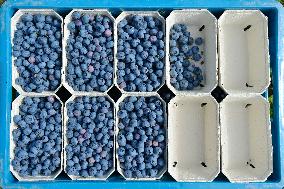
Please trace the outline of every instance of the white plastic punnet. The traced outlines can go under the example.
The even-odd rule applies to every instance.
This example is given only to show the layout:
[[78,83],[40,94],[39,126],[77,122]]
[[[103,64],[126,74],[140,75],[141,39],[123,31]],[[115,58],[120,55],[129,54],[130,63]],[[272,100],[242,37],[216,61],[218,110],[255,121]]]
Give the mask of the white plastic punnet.
[[[63,65],[62,78],[63,86],[69,91],[73,94],[84,95],[95,95],[99,93],[105,94],[111,89],[114,84],[114,79],[113,79],[113,83],[105,92],[95,91],[88,92],[86,91],[76,91],[70,86],[66,80],[67,71],[67,67],[68,63],[66,47],[67,47],[67,41],[70,35],[70,32],[68,28],[67,29],[68,24],[72,21],[72,15],[74,12],[78,12],[87,14],[96,15],[102,15],[106,16],[112,21],[113,25],[113,30],[114,30],[115,30],[115,20],[111,13],[105,9],[94,9],[90,10],[80,9],[74,9],[65,17],[64,22],[64,31],[63,44],[62,42],[63,48],[62,47],[63,55]],[[113,32],[114,38],[114,48],[115,48],[117,41],[116,36],[114,31]],[[114,78],[114,72],[113,74],[113,78]]]
[[[68,175],[66,170],[67,166],[67,153],[65,149],[68,144],[68,140],[66,135],[67,131],[67,125],[69,117],[68,116],[67,111],[67,107],[68,103],[73,101],[78,97],[88,96],[89,97],[96,97],[101,96],[106,97],[113,106],[113,110],[114,120],[116,120],[115,115],[116,117],[115,110],[115,104],[113,100],[107,95],[102,93],[93,93],[90,95],[83,95],[76,92],[73,92],[76,94],[74,94],[65,102],[64,111],[63,135],[64,137],[64,170],[67,175],[73,180],[106,180],[115,170],[115,134],[113,137],[114,142],[113,151],[113,167],[105,174],[101,177],[90,177],[92,176],[86,177],[72,175]],[[114,133],[115,131],[115,125],[114,127]]]
[[[166,82],[168,87],[176,94],[189,94],[206,93],[210,93],[216,86],[218,82],[218,78],[217,69],[218,65],[217,46],[217,19],[208,10],[202,9],[201,10],[195,9],[185,9],[183,10],[178,10],[172,11],[170,15],[166,19],[166,75]],[[182,91],[177,90],[170,82],[170,63],[169,59],[170,55],[170,48],[169,44],[170,38],[170,31],[174,24],[185,24],[188,28],[188,30],[193,38],[198,37],[202,37],[204,40],[204,44],[200,47],[200,51],[203,51],[203,55],[204,59],[202,59],[198,62],[194,62],[193,60],[190,60],[191,64],[193,64],[198,67],[202,70],[202,74],[204,78],[201,84],[203,85],[192,90]]]
[[[164,122],[164,127],[167,133],[167,120],[166,103],[160,97],[158,94],[156,94],[145,92],[146,93],[123,94],[116,103],[116,116],[120,108],[119,107],[120,103],[124,101],[127,97],[133,96],[138,97],[143,97],[147,98],[152,97],[157,97],[162,103],[163,108],[164,112],[165,121]],[[118,158],[118,154],[117,151],[119,146],[118,143],[117,136],[116,139],[116,150],[117,168],[118,172],[127,180],[138,181],[152,181],[156,180],[161,179],[164,173],[166,172],[167,168],[167,164],[165,164],[164,168],[155,176],[157,177],[135,178],[129,178],[124,175],[123,171],[120,166],[120,162]],[[119,123],[119,119],[117,115],[116,117],[116,136],[118,135],[119,131],[118,125]],[[164,153],[164,157],[166,163],[167,161],[167,145],[166,147],[166,151]],[[166,135],[166,141],[167,139],[167,134]]]
[[238,96],[230,95],[221,102],[220,107],[221,138],[222,158],[222,171],[227,178],[232,182],[261,182],[266,181],[267,177],[271,174],[273,169],[271,129],[269,115],[269,103],[260,95],[248,95]]
[[[124,11],[116,18],[115,23],[115,35],[118,40],[118,31],[117,27],[119,22],[124,19],[126,18],[126,20],[128,16],[134,15],[147,16],[151,16],[156,18],[160,20],[162,24],[162,29],[165,35],[165,21],[163,17],[156,11]],[[121,88],[119,86],[117,82],[117,70],[118,70],[117,66],[118,60],[116,54],[117,56],[117,42],[115,45],[115,60],[114,58],[115,64],[115,84],[119,90],[123,93],[129,94],[140,93],[138,92],[128,92]],[[146,92],[154,94],[154,92],[157,92],[165,83],[166,74],[165,71],[165,67],[163,71],[164,73],[160,86],[155,90],[154,90],[151,92]],[[164,43],[165,41],[165,36],[164,38]],[[165,57],[164,60],[163,62],[165,62]]]
[[[19,115],[20,109],[20,105],[22,104],[23,100],[26,96],[22,95],[20,95],[13,101],[12,106],[11,116],[10,129],[10,170],[15,177],[20,181],[43,181],[54,180],[61,172],[63,168],[63,158],[64,160],[63,153],[63,140],[62,141],[61,155],[60,160],[61,158],[60,167],[56,172],[49,176],[33,176],[21,177],[18,172],[14,170],[12,165],[11,163],[15,156],[14,151],[16,145],[14,142],[12,133],[13,131],[14,130],[18,128],[18,126],[14,123],[13,118],[15,115]],[[63,104],[62,102],[55,94],[51,95],[42,95],[36,94],[38,95],[34,96],[29,95],[29,97],[35,97],[42,98],[50,96],[53,96],[60,102],[61,106],[61,115],[62,121],[63,119]],[[62,132],[61,138],[63,139],[63,131]],[[61,126],[62,128],[63,121],[62,122]]]
[[[61,16],[58,13],[51,9],[21,9],[17,11],[11,19],[11,42],[12,48],[14,45],[13,41],[15,30],[16,32],[16,24],[21,21],[21,16],[27,13],[29,13],[33,15],[38,14],[48,15],[53,16],[57,18],[61,21],[61,34],[63,38],[63,20]],[[63,76],[61,76],[60,84],[59,85],[57,89],[53,91],[45,91],[41,93],[33,92],[25,92],[21,86],[16,84],[15,81],[19,76],[19,74],[17,70],[17,68],[14,64],[14,62],[16,59],[17,58],[12,55],[12,85],[20,94],[27,95],[35,96],[37,95],[41,96],[42,95],[52,95],[56,93],[58,91],[62,84],[61,82]],[[62,58],[61,56],[61,60],[62,62]]]
[[196,95],[190,96],[178,95],[169,102],[168,107],[168,171],[175,180],[181,182],[208,182],[213,181],[220,171],[220,146],[219,123],[219,112],[218,105],[214,98],[209,95]]
[[268,21],[266,16],[258,10],[228,10],[223,13],[219,20],[219,55],[220,69],[219,67],[220,86],[230,94],[233,93],[263,93],[270,83],[269,72],[269,57],[268,34]]

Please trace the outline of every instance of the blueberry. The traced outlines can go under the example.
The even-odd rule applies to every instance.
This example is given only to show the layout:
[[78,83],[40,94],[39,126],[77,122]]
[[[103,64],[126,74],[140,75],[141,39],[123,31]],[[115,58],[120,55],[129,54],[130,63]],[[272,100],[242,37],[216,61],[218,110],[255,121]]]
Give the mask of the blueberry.
[[199,54],[193,54],[193,60],[196,61],[196,62],[201,60],[202,56]]
[[173,29],[177,31],[177,32],[181,32],[182,28],[182,25],[180,24],[174,24],[173,27]]
[[193,53],[193,54],[197,54],[199,52],[199,48],[197,46],[193,46],[191,49]]
[[201,45],[203,43],[203,39],[200,37],[199,37],[195,39],[195,44],[197,45]]
[[127,116],[127,112],[124,110],[120,110],[118,113],[118,117],[122,119],[126,117]]
[[179,38],[179,33],[175,31],[171,31],[170,35],[171,39],[176,40]]
[[176,47],[172,47],[170,50],[170,54],[175,56],[179,54],[179,49]]

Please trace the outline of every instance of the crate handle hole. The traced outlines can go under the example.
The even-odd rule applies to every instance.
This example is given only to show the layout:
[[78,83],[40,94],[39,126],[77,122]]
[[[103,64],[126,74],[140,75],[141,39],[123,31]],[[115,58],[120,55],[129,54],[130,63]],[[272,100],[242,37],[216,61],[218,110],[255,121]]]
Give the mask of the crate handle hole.
[[249,83],[246,83],[246,87],[252,87],[254,86],[247,84]]
[[201,162],[201,164],[203,167],[207,167],[206,163],[205,162]]
[[246,31],[251,28],[251,25],[249,25],[245,27],[244,30],[245,31]]
[[199,30],[200,31],[201,31],[205,28],[205,24],[204,26],[203,24]]
[[245,108],[247,108],[253,104],[246,104]]
[[201,107],[205,107],[203,106],[207,105],[207,103],[203,103],[202,102]]
[[247,162],[247,163],[250,167],[255,168],[255,166],[251,163]]

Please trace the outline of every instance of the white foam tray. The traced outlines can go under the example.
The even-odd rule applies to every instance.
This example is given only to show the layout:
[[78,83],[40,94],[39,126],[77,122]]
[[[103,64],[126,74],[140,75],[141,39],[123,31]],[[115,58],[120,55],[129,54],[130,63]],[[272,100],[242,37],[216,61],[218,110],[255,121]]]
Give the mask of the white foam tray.
[[222,171],[227,178],[232,182],[261,182],[266,181],[267,177],[271,174],[273,169],[271,131],[269,115],[269,103],[261,95],[245,95],[241,96],[233,95],[235,96],[230,95],[221,102],[220,107],[221,136],[222,158]]
[[[116,37],[116,40],[118,40],[118,32],[117,27],[119,22],[125,18],[126,18],[131,15],[150,16],[152,16],[158,19],[162,22],[164,35],[165,36],[165,21],[163,17],[156,11],[124,11],[116,18],[115,23],[115,28],[114,32]],[[117,44],[116,42],[114,52],[115,60],[114,58],[115,65],[114,69],[115,75],[115,85],[122,93],[129,94],[137,94],[141,92],[128,92],[120,88],[117,82],[117,69],[118,71],[117,65],[118,61],[117,56]],[[165,71],[165,67],[164,69],[164,75],[163,75],[160,87],[159,87],[151,92],[146,92],[149,93],[155,94],[165,83],[166,74]],[[166,39],[164,36],[164,42],[166,43],[165,39]],[[164,57],[164,61],[165,63],[165,59]]]
[[[53,175],[49,176],[34,176],[22,177],[14,170],[12,165],[11,164],[11,163],[15,156],[14,151],[14,147],[15,149],[16,145],[13,140],[12,132],[13,130],[18,128],[16,124],[14,123],[13,118],[15,115],[19,115],[20,109],[19,111],[19,106],[20,106],[23,100],[26,96],[22,95],[20,95],[13,101],[12,106],[11,116],[10,127],[10,170],[15,177],[20,181],[43,181],[54,180],[61,172],[63,168],[63,141],[62,139],[61,158],[60,156],[61,160],[60,167]],[[54,96],[61,104],[61,111],[62,125],[63,123],[63,104],[61,100],[55,95],[42,95],[37,94],[39,95],[33,96],[29,95],[32,97],[41,97]],[[63,140],[63,131],[61,137]]]
[[213,181],[220,171],[220,145],[219,122],[219,118],[218,105],[214,98],[209,95],[198,95],[190,96],[178,95],[170,101],[168,108],[168,115],[169,113],[168,122],[168,171],[175,180],[181,182],[208,182]]
[[219,48],[220,70],[220,86],[229,93],[263,93],[270,83],[269,72],[268,26],[268,20],[266,16],[258,10],[226,10],[219,19]]
[[[116,116],[119,110],[119,104],[125,100],[125,98],[132,96],[141,97],[146,97],[144,98],[151,97],[157,97],[162,103],[164,111],[165,122],[164,123],[164,127],[167,133],[167,121],[166,103],[162,100],[158,94],[156,94],[145,92],[146,93],[142,93],[138,94],[139,93],[131,94],[123,94],[116,103]],[[134,181],[152,181],[160,179],[166,171],[167,169],[167,165],[158,173],[156,177],[150,178],[149,177],[145,178],[128,178],[124,175],[123,171],[120,167],[120,163],[118,159],[118,153],[116,153],[117,165],[117,171],[125,178],[123,179]],[[117,115],[116,117],[116,136],[118,135],[119,131],[118,125],[119,121],[119,119]],[[164,156],[165,162],[167,162],[167,151],[166,149]],[[118,142],[116,139],[116,152],[117,152],[119,145],[118,146]],[[167,134],[165,136],[167,141]],[[166,148],[167,150],[167,145]]]
[[[106,180],[115,170],[115,164],[116,166],[115,157],[115,141],[116,136],[114,134],[113,138],[114,136],[113,157],[113,168],[108,171],[104,176],[100,178],[94,177],[84,177],[80,176],[68,175],[66,170],[67,166],[66,164],[67,162],[67,158],[66,160],[67,154],[65,149],[68,144],[68,140],[66,136],[67,130],[68,117],[67,110],[67,104],[70,102],[74,101],[75,98],[80,97],[86,96],[91,97],[95,97],[102,96],[106,97],[113,106],[114,110],[113,111],[114,116],[114,120],[116,120],[115,108],[115,104],[114,102],[109,96],[102,93],[93,93],[88,95],[84,95],[77,93],[75,94],[74,94],[65,102],[64,109],[64,121],[63,128],[64,146],[64,156],[63,154],[64,160],[64,172],[73,180]],[[114,133],[115,131],[115,125],[114,127]]]
[[[65,17],[64,22],[64,33],[62,45],[63,46],[62,51],[63,60],[62,79],[63,86],[69,91],[73,94],[74,93],[82,95],[95,95],[99,93],[105,94],[111,89],[114,84],[114,80],[113,83],[105,92],[95,91],[90,92],[84,91],[76,91],[70,86],[66,80],[66,78],[67,70],[66,72],[68,62],[67,55],[66,46],[67,48],[67,41],[70,35],[70,32],[67,27],[68,25],[72,20],[72,14],[75,12],[85,13],[95,15],[104,15],[108,17],[113,23],[113,30],[114,30],[115,30],[115,24],[114,26],[115,20],[113,16],[112,16],[110,12],[105,9],[94,9],[90,10],[80,9],[74,9]],[[115,48],[117,41],[116,36],[114,31],[113,32],[114,38],[114,48]],[[113,79],[114,77],[114,72],[113,74]],[[114,52],[115,54],[115,49]]]
[[[20,20],[22,15],[26,14],[24,13],[29,13],[33,15],[38,14],[49,15],[54,16],[57,18],[61,20],[61,34],[63,38],[63,20],[62,18],[58,13],[51,9],[21,9],[17,11],[11,19],[11,39],[14,39],[14,34],[16,30],[16,25]],[[18,85],[15,83],[15,79],[19,77],[19,72],[18,74],[17,68],[14,64],[14,62],[16,59],[17,58],[12,55],[12,85],[20,94],[27,95],[35,96],[38,95],[52,95],[58,91],[62,84],[61,85],[62,79],[62,73],[61,76],[60,84],[56,90],[52,91],[45,91],[41,93],[33,92],[25,92],[20,85]],[[11,46],[13,47],[14,45],[13,40],[11,40]]]
[[[178,10],[172,11],[166,20],[166,78],[167,86],[176,94],[189,94],[206,93],[210,93],[216,86],[218,82],[218,77],[217,70],[218,66],[217,45],[217,19],[208,10],[202,9],[186,9],[182,10]],[[185,24],[190,32],[192,37],[196,37],[201,36],[204,40],[204,45],[201,46],[205,49],[199,49],[204,51],[204,59],[201,59],[199,62],[189,61],[201,69],[203,74],[204,79],[201,84],[205,87],[197,87],[192,90],[182,91],[177,90],[171,85],[170,80],[170,63],[169,59],[170,53],[170,48],[169,44],[170,38],[170,30],[174,24]],[[204,28],[200,33],[199,30],[203,25]],[[201,64],[201,61],[204,61],[204,64]]]

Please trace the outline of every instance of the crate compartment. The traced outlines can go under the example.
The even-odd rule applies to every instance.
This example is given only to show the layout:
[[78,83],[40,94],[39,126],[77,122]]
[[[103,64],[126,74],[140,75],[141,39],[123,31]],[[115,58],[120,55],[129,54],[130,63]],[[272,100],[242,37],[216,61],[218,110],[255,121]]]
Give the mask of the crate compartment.
[[[53,10],[51,9],[19,9],[14,15],[11,19],[11,44],[13,48],[14,46],[14,41],[13,43],[14,35],[17,30],[16,25],[21,21],[21,17],[27,13],[29,13],[33,15],[39,14],[46,15],[44,16],[49,15],[58,19],[61,21],[61,37],[62,39],[63,33],[63,20],[61,16]],[[29,95],[27,94],[34,95],[42,95],[40,94],[50,95],[53,93],[57,92],[61,85],[61,82],[62,78],[60,78],[58,86],[55,90],[51,91],[35,92],[37,91],[29,92],[25,91],[20,85],[16,83],[16,79],[19,78],[20,75],[14,62],[17,58],[12,54],[12,63],[11,61],[12,67],[12,85],[20,94]],[[57,52],[58,54],[59,60],[61,64],[62,62],[62,57],[61,53]],[[59,48],[63,47],[62,46],[61,43],[61,39],[59,41]],[[39,79],[39,77],[35,76],[38,74],[34,74],[33,77],[37,79]],[[24,66],[25,67],[26,67],[26,70],[31,70],[28,66]],[[49,82],[51,81],[48,77],[48,79],[44,79]],[[30,60],[26,57],[24,59],[29,61]],[[23,44],[22,42],[21,48],[23,48]],[[60,67],[60,73],[61,71],[61,65]],[[55,77],[53,73],[53,78]],[[23,66],[22,62],[21,66]],[[32,46],[33,48],[33,45],[29,45]],[[27,40],[24,41],[27,42]],[[27,63],[30,64],[29,62]],[[37,64],[38,66],[38,61]]]
[[259,10],[228,10],[223,13],[219,20],[219,48],[220,70],[220,86],[224,88],[229,93],[263,93],[265,89],[269,86],[270,81],[269,76],[269,62],[268,37],[268,21],[266,16]]
[[[20,106],[24,101],[24,100],[27,96],[22,96],[17,97],[13,102],[12,105],[13,108],[11,112],[10,133],[10,170],[15,177],[20,181],[44,181],[53,180],[61,173],[63,166],[63,142],[62,129],[63,111],[63,107],[62,103],[57,96],[54,95],[50,96],[40,95],[36,95],[38,96],[28,96],[29,97],[33,98],[36,97],[43,99],[41,98],[46,98],[53,97],[56,101],[60,103],[61,122],[60,127],[60,131],[61,135],[59,137],[62,139],[60,147],[61,147],[60,156],[60,165],[55,170],[51,172],[51,175],[47,176],[41,175],[31,176],[33,175],[21,176],[18,172],[18,171],[13,168],[13,161],[15,158],[15,151],[14,151],[16,147],[19,147],[19,145],[15,143],[13,133],[13,131],[19,128],[21,129],[20,137],[19,141],[23,142],[24,141],[22,132],[29,132],[24,130],[19,124],[14,121],[14,116],[19,115],[23,116],[23,112],[24,111],[20,110]],[[38,141],[40,140],[44,140],[42,136],[39,140],[39,135],[37,132],[39,129],[37,129],[31,128],[31,124],[30,127],[26,127],[32,129],[30,136],[30,138],[32,133],[36,134],[38,134],[37,136]],[[32,142],[29,141],[28,144],[30,146],[29,153],[34,153],[35,152],[30,150],[35,144],[32,145]],[[39,149],[36,146],[37,150],[43,150],[43,153],[46,153],[45,149],[43,144],[43,147]],[[29,154],[30,158],[28,164],[29,162],[28,166],[32,166],[31,158],[32,156]],[[38,154],[36,155],[32,157],[44,157],[43,156],[43,155]],[[35,115],[39,116],[39,113],[44,113],[41,111],[34,114]],[[28,110],[32,109],[31,105]],[[33,115],[29,113],[25,115]],[[43,132],[47,132],[45,128]],[[47,141],[42,143],[47,144]],[[53,117],[49,117],[54,119],[56,119]],[[39,124],[43,122],[39,121]],[[39,128],[41,128],[41,125],[39,125]],[[42,165],[44,165],[44,162],[42,162]],[[54,145],[53,148],[55,148]],[[22,118],[25,119],[27,118]]]
[[[114,60],[114,47],[116,43],[116,36],[114,36],[114,19],[110,12],[105,9],[83,10],[85,9],[74,9],[64,18],[64,27],[63,50],[63,84],[70,92],[82,95],[91,94],[93,95],[97,93],[107,93],[109,89],[113,86],[114,75],[113,70]],[[85,38],[82,39],[88,39],[91,45],[87,45],[88,42],[83,41],[82,46],[86,48],[88,52],[87,54],[84,54],[84,58],[83,62],[87,65],[86,70],[82,66],[83,63],[81,62],[80,57],[78,59],[81,71],[83,82],[82,84],[77,84],[77,82],[81,82],[74,76],[78,76],[79,72],[76,72],[77,65],[72,62],[75,59],[72,53],[79,48],[74,44],[72,46],[74,50],[68,50],[70,45],[68,45],[69,41],[73,35],[78,36],[82,35],[79,33],[71,33],[68,28],[68,24],[73,21],[75,22],[79,20],[73,20],[72,16],[74,12],[78,12],[82,15],[88,15],[96,17],[98,15],[105,16],[110,19],[109,25],[110,35],[109,37],[104,33],[100,36],[96,36],[95,33],[99,31],[96,26],[92,25],[92,33],[88,29],[88,34],[91,34],[93,39]],[[112,50],[109,53],[103,50],[108,41],[98,43],[95,39],[99,39],[99,37],[103,37],[108,38],[112,38],[113,43],[113,47],[107,48]],[[103,70],[112,74],[111,78],[106,79],[106,74],[101,76]],[[106,57],[102,57],[102,52],[106,52]],[[112,67],[110,72],[106,67],[108,66]],[[107,88],[101,88],[106,84]],[[106,82],[112,81],[110,85]],[[76,38],[75,36],[76,42],[80,42]],[[81,88],[84,84],[85,89]],[[82,55],[81,50],[79,50],[81,56]],[[99,60],[97,59],[97,55],[99,56]],[[102,66],[106,66],[103,69]],[[102,79],[104,81],[98,81]],[[98,74],[95,72],[99,72]],[[91,47],[89,46],[94,45]],[[109,61],[106,63],[104,62]]]
[[[115,47],[115,83],[118,88],[123,92],[156,92],[164,85],[165,81],[165,21],[163,17],[156,11],[143,11],[125,11],[120,14],[116,19],[116,28],[115,34],[117,37],[117,44]],[[119,46],[126,47],[124,42],[123,45],[119,45],[120,40],[124,39],[120,35],[121,30],[119,28],[121,21],[127,20],[129,25],[133,26],[135,32],[138,32],[144,29],[138,29],[134,22],[130,23],[130,20],[135,20],[131,17],[136,15],[143,17],[143,22],[146,22],[147,17],[154,17],[155,26],[157,30],[157,34],[146,31],[150,28],[149,23],[142,37],[138,35],[131,34],[127,35],[132,39],[139,40],[136,47],[132,45],[131,41],[127,39],[125,41],[129,43],[130,45],[129,49],[136,52],[135,59],[134,61],[128,61],[127,58],[128,55],[132,55],[134,53],[127,54],[126,49],[120,50]],[[127,69],[130,69],[130,73],[132,73],[135,78],[134,80],[130,78]],[[151,41],[150,47],[144,46],[144,43]],[[122,52],[126,55],[124,59],[119,58]],[[141,53],[138,49],[138,45],[142,46],[143,51]],[[163,32],[162,38],[159,38],[159,32]],[[146,35],[149,35],[149,40],[146,39]],[[159,41],[162,41],[162,46],[160,46]],[[156,49],[153,48],[154,44],[158,48]],[[159,51],[162,51],[162,55],[159,54]],[[121,72],[125,72],[125,75],[121,74]],[[147,54],[143,57],[142,53]],[[120,63],[125,64],[121,67]],[[125,27],[121,27],[126,31]],[[150,76],[155,73],[155,76]],[[132,62],[134,66],[131,66]],[[156,72],[159,71],[159,74]]]
[[262,96],[258,95],[244,96],[228,96],[220,105],[221,138],[222,156],[222,171],[231,182],[264,182],[272,172],[272,149],[271,132],[269,114],[269,104]]
[[[146,180],[150,181],[161,179],[167,168],[167,122],[166,107],[165,103],[158,95],[146,93],[137,94],[129,95],[124,94],[116,103],[116,147],[117,169],[120,174],[127,180],[137,181],[140,180],[146,181]],[[150,115],[144,112],[146,108],[142,106],[140,108],[135,107],[142,98],[145,98],[145,102],[148,106],[152,101],[155,105],[155,109],[151,109],[150,113],[155,112],[152,110],[158,110],[162,111],[162,115],[156,114],[156,119],[149,119]],[[131,120],[129,123],[124,122],[124,119],[130,119],[133,112],[138,112],[139,109],[141,109],[143,113],[140,121],[139,119],[136,126]],[[129,169],[127,164],[126,157],[130,155],[131,148],[137,152],[132,161],[130,162],[136,162],[137,166],[132,164]],[[128,106],[125,102],[129,103],[130,102],[134,103],[134,109],[131,111],[125,107]],[[126,109],[127,113],[127,117],[121,119],[121,110],[125,110]],[[139,146],[140,144],[136,146],[133,141],[140,143],[143,143],[143,151]],[[127,137],[129,133],[133,133],[133,140]],[[125,153],[121,155],[121,148],[125,148]],[[145,119],[150,124],[147,126],[144,125]],[[131,170],[132,174],[130,176],[126,170]],[[140,177],[134,169],[141,172]],[[158,137],[163,134],[163,138],[161,141]],[[140,163],[139,157],[142,155],[143,159]],[[155,156],[157,156],[156,160],[152,160],[150,159]],[[130,98],[138,98],[136,100],[130,101]],[[152,124],[152,120],[156,120],[154,126]],[[126,138],[125,145],[122,138]],[[133,132],[130,131],[131,127],[133,127]],[[149,127],[152,134],[149,134]],[[150,172],[155,169],[157,172]],[[143,136],[147,136],[144,141]],[[123,123],[124,128],[120,127]],[[127,145],[132,146],[128,149]],[[159,153],[158,148],[162,149]],[[151,168],[146,164],[152,165]],[[162,117],[163,121],[157,121],[161,119]],[[139,116],[139,112],[135,115]],[[154,128],[158,125],[158,129]],[[140,131],[144,131],[144,135]],[[154,136],[151,140],[150,136]],[[144,176],[143,170],[146,172]],[[151,153],[151,149],[147,148],[153,148]],[[143,162],[145,167],[142,166]],[[159,104],[154,102],[158,102],[159,100]],[[163,165],[159,163],[163,162]]]
[[189,96],[178,95],[171,100],[168,106],[168,112],[169,116],[168,121],[168,171],[176,181],[185,182],[208,182],[213,181],[215,177],[219,174],[220,165],[220,148],[219,123],[218,104],[211,96],[207,95]]
[[[216,87],[217,83],[218,76],[217,71],[218,64],[217,49],[217,19],[207,10],[203,9],[199,10],[195,9],[186,9],[182,10],[173,10],[166,20],[166,40],[167,44],[166,51],[166,72],[167,76],[166,80],[167,84],[172,91],[177,94],[184,93],[184,94],[201,93],[209,93]],[[174,68],[170,68],[177,62],[171,60],[171,47],[170,40],[174,39],[171,35],[171,30],[175,24],[183,24],[188,27],[186,28],[190,35],[194,39],[193,44],[189,47],[191,53],[188,54],[184,53],[185,56],[182,61],[181,59],[176,59],[182,63],[190,61],[189,67],[188,65],[183,65],[183,70],[182,74],[184,79],[188,82],[188,87],[185,89],[180,89],[171,82],[171,80],[177,78],[172,75],[171,71]],[[189,85],[192,85],[191,79],[185,73],[185,68],[192,68],[192,66],[199,68],[202,72],[201,74],[203,78],[198,86],[193,86],[190,90]],[[199,50],[198,54],[202,57],[200,60],[195,59],[193,61],[192,48],[195,45],[195,40],[197,37],[201,37],[203,42],[200,46],[198,44]],[[181,44],[183,40],[177,44],[179,52],[183,52]],[[191,71],[189,71],[191,76],[195,78],[197,76]]]
[[[88,96],[75,94],[65,103],[64,114],[65,119],[64,120],[64,170],[69,177],[73,180],[105,180],[114,172],[115,168],[115,130],[115,109],[113,100],[108,97],[108,96],[101,93],[96,93],[98,94]],[[108,121],[107,123],[96,121],[99,119],[102,119],[97,116],[103,113],[104,102],[109,102],[110,104],[108,110],[111,109],[112,111],[112,118],[106,115],[109,111],[103,114]],[[77,108],[78,103],[84,104],[84,109],[81,110],[81,114],[83,117],[76,118],[76,123],[81,125],[80,131],[75,127],[74,129],[71,123],[71,119],[78,117],[75,111],[80,109]],[[75,151],[78,144],[81,151],[83,146],[89,147],[94,151],[90,152],[87,149],[85,152],[79,151],[81,152]],[[75,156],[78,158],[81,163],[81,170],[77,170]],[[80,175],[74,174],[69,170],[76,168],[75,172],[80,171]],[[91,122],[85,124],[83,120],[89,117]],[[106,160],[108,161],[107,165],[108,169],[102,168],[106,165],[102,162]],[[74,145],[72,139],[77,138],[78,143]],[[91,155],[83,158],[84,153],[91,153]],[[84,161],[88,163],[85,169],[82,166]],[[100,101],[99,97],[104,97],[106,101],[102,102]],[[106,139],[107,144],[104,144],[104,142],[106,135],[110,136]],[[89,103],[83,98],[88,97],[90,98]],[[86,103],[87,104],[92,104],[91,109],[87,107]],[[84,176],[83,171],[87,171],[88,175]],[[85,116],[88,112],[85,110],[89,110],[90,116]],[[79,136],[75,137],[75,132],[79,132]],[[107,125],[112,119],[112,126]],[[98,174],[101,169],[103,171],[101,175]],[[100,133],[104,136],[97,138]],[[99,106],[96,112],[95,110],[95,106]],[[69,164],[71,159],[74,165]],[[70,108],[72,107],[71,103],[74,103],[73,109]],[[107,127],[108,131],[102,131]],[[98,161],[96,156],[101,157]],[[68,115],[73,115],[73,117],[69,117]],[[70,151],[68,146],[72,147]],[[95,98],[96,102],[92,103]],[[103,123],[102,127],[99,123]],[[93,119],[92,116],[96,116]],[[69,155],[73,157],[69,158]],[[74,152],[73,156],[71,154]],[[74,107],[76,108],[74,111]],[[108,146],[112,144],[112,146]]]

